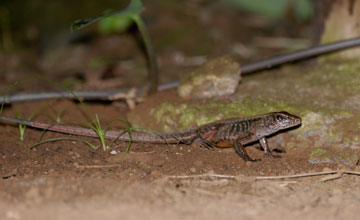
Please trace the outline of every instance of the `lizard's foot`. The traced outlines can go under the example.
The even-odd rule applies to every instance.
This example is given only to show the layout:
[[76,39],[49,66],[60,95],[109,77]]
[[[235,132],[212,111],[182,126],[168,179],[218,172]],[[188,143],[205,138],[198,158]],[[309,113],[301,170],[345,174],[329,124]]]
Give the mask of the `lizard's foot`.
[[215,147],[212,143],[205,139],[201,138],[200,141],[200,146],[205,148],[209,150],[214,150]]
[[265,152],[265,154],[267,157],[276,158],[282,158],[282,156],[278,155],[271,154],[273,153],[269,151],[267,152]]
[[201,144],[199,145],[202,147],[204,147],[209,150],[214,150],[215,146],[213,144],[206,140],[203,140]]

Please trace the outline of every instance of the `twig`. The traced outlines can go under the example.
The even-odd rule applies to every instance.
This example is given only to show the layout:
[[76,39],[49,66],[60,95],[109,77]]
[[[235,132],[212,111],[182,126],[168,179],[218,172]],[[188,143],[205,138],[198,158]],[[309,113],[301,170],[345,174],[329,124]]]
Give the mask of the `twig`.
[[[292,175],[276,176],[257,176],[256,175],[255,180],[274,180],[278,179],[295,178],[299,178],[315,176],[325,175],[336,174],[329,177],[323,178],[320,181],[324,182],[330,180],[336,179],[342,177],[343,174],[358,175],[360,176],[360,172],[351,171],[343,170],[340,170],[336,171],[328,171],[312,173],[308,173]],[[200,178],[204,177],[217,178],[234,179],[238,179],[239,177],[237,176],[216,174],[209,173],[205,174],[194,175],[180,176],[169,176],[166,178],[181,179]]]
[[292,175],[276,176],[257,176],[256,179],[259,180],[266,180],[279,179],[292,178],[296,178],[309,177],[314,176],[327,175],[337,173],[340,171],[326,171],[324,172],[309,173],[299,174]]
[[334,180],[340,178],[341,178],[344,173],[345,172],[342,171],[338,172],[333,175],[328,176],[321,179],[320,180],[321,182],[325,182],[330,180]]
[[231,179],[235,179],[236,177],[237,176],[226,175],[216,174],[208,173],[204,173],[206,174],[193,175],[177,176],[167,176],[167,178],[180,179],[187,179],[196,178],[207,177],[220,178]]
[[117,93],[109,97],[110,98],[108,99],[112,101],[122,99],[120,100],[125,100],[129,108],[130,109],[134,109],[137,101],[138,103],[144,99],[139,96],[137,96],[137,90],[136,88],[132,88],[127,92]]
[[[258,180],[268,180],[275,179],[294,178],[298,178],[314,176],[326,175],[335,174],[339,178],[343,175],[341,174],[346,174],[359,175],[360,177],[360,172],[351,171],[343,170],[339,170],[337,171],[328,171],[312,173],[307,173],[294,175],[282,176],[260,176],[255,178]],[[324,178],[319,181],[327,181],[326,178]],[[328,180],[330,180],[329,178]]]

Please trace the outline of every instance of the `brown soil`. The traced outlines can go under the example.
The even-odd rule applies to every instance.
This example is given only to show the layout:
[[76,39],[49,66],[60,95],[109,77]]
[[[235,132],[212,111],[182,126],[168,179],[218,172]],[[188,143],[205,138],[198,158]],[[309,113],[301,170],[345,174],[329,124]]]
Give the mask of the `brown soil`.
[[[118,143],[111,149],[117,152],[114,156],[110,151],[94,150],[79,141],[61,141],[46,143],[28,150],[28,147],[42,139],[70,136],[48,132],[43,135],[42,131],[26,129],[25,141],[19,141],[18,128],[11,124],[0,126],[0,142],[1,169],[0,214],[6,219],[89,219],[105,218],[110,219],[126,218],[133,219],[148,217],[152,219],[211,218],[225,217],[229,219],[242,218],[263,218],[274,217],[278,219],[327,218],[333,219],[341,217],[355,218],[360,192],[357,187],[360,182],[360,178],[356,176],[344,176],[339,179],[326,182],[318,182],[323,176],[298,179],[283,179],[272,181],[255,181],[254,176],[287,175],[340,169],[344,168],[342,164],[312,164],[307,161],[310,149],[296,148],[289,149],[287,153],[278,153],[284,157],[280,159],[265,158],[262,152],[252,145],[247,148],[253,158],[262,158],[261,162],[252,163],[241,160],[232,149],[211,150],[203,149],[197,146],[179,145],[175,146],[142,144],[133,144],[130,152],[122,163],[121,159],[127,143]],[[100,117],[104,124],[128,112],[126,104],[109,105],[97,104],[88,104],[92,112],[101,112]],[[79,104],[67,101],[56,101],[51,104],[56,110],[67,109],[62,119],[64,123],[71,124],[70,119],[78,119],[85,118],[79,109]],[[5,110],[4,115],[13,115],[16,109],[25,109],[30,112],[36,112],[41,106],[45,106],[42,112],[52,112],[45,102],[16,104]],[[237,176],[236,180],[232,179],[207,177],[186,179],[170,178],[172,176],[188,176],[209,173]],[[35,120],[50,121],[46,115],[39,113]],[[99,145],[97,138],[80,138]],[[160,101],[164,94],[160,94],[156,100]],[[148,107],[146,102],[140,106]],[[112,129],[122,127],[113,125]]]

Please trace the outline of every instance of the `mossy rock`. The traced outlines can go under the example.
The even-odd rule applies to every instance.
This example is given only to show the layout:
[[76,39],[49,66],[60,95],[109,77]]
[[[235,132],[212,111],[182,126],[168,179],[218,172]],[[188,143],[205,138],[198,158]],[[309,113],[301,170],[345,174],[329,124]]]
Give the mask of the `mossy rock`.
[[231,95],[235,92],[241,79],[241,73],[240,64],[235,61],[229,56],[222,56],[205,62],[203,65],[192,72],[187,74],[182,78],[180,86],[178,88],[178,92],[179,96],[188,98],[193,99],[201,99],[218,97]]
[[308,162],[311,163],[335,163],[336,161],[335,157],[332,152],[328,149],[322,148],[315,148],[310,152]]
[[359,157],[358,155],[348,151],[344,151],[346,152],[342,152],[338,153],[337,158],[339,161],[347,166],[352,167],[358,164],[359,164]]

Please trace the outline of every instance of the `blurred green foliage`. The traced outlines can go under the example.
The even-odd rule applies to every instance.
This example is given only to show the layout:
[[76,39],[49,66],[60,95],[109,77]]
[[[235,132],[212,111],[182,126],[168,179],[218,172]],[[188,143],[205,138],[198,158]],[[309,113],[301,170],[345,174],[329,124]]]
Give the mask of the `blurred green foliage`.
[[48,46],[49,44],[53,45],[65,40],[64,36],[70,36],[69,26],[73,21],[82,17],[86,17],[103,12],[109,9],[122,7],[129,2],[126,0],[104,0],[100,1],[92,0],[63,1],[19,0],[0,0],[0,50],[12,47],[14,48],[12,49],[36,46]]
[[[124,8],[131,0],[104,0],[100,1],[94,0],[58,1],[32,0],[0,0],[0,49],[9,50],[19,48],[30,48],[35,46],[46,47],[53,45],[60,45],[62,41],[66,40],[66,36],[70,35],[68,27],[73,21],[83,17],[88,17],[97,14],[101,14],[111,9]],[[310,17],[312,12],[311,0],[217,0],[218,3],[229,4],[233,8],[243,9],[253,13],[277,19],[285,18],[284,15],[289,7],[293,7],[297,18],[302,19],[306,19]],[[116,32],[118,33],[127,29],[132,22],[131,19],[119,19],[117,15],[113,16],[102,20],[96,28],[99,32],[104,34]],[[144,4],[146,5],[164,9],[173,10],[177,7],[183,7],[184,1],[178,0],[144,0]]]
[[124,32],[128,29],[131,24],[133,24],[133,20],[131,18],[122,16],[123,15],[115,15],[110,17],[109,17],[102,19],[104,20],[99,21],[98,28],[99,32],[103,34],[120,33]]
[[297,19],[302,20],[307,19],[311,17],[313,13],[313,9],[310,0],[224,0],[229,4],[253,13],[269,17],[275,19],[279,19],[283,18],[286,13],[286,10],[292,8],[294,11]]

